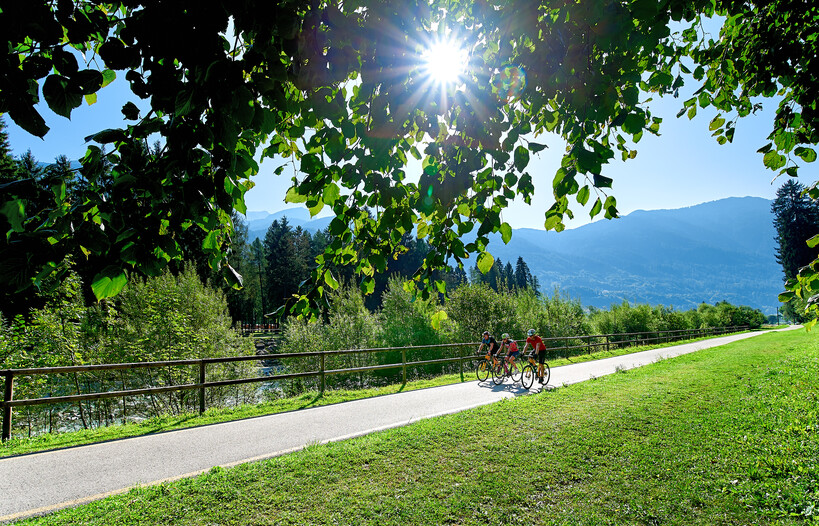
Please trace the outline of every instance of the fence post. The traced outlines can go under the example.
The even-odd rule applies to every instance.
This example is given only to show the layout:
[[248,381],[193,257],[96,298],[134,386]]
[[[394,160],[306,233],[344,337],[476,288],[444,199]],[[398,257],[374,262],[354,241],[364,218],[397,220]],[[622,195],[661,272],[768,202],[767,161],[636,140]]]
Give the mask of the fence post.
[[407,381],[407,366],[406,353],[406,349],[402,349],[402,381],[403,381],[402,385],[406,385]]
[[326,382],[325,377],[325,354],[322,352],[320,355],[320,392],[322,395],[325,391]]
[[610,341],[609,336],[607,333],[605,336],[606,347],[606,351],[609,352],[610,352]]
[[201,359],[199,365],[199,382],[201,386],[199,389],[199,412],[201,416],[205,411],[206,400],[205,397],[205,389],[204,385],[206,377],[206,364],[204,359]]
[[[12,410],[11,406],[4,405],[3,409],[2,426],[2,442],[11,438],[11,430]],[[4,403],[7,404],[11,402],[13,398],[13,373],[7,371],[4,376],[5,380],[4,399]]]
[[460,376],[461,382],[464,382],[464,353],[463,349],[466,347],[459,347],[459,350],[460,349],[458,353],[460,360],[459,358],[459,362]]
[[591,355],[592,349],[591,340],[592,340],[591,336],[587,336],[587,346],[588,344],[587,350],[587,354]]

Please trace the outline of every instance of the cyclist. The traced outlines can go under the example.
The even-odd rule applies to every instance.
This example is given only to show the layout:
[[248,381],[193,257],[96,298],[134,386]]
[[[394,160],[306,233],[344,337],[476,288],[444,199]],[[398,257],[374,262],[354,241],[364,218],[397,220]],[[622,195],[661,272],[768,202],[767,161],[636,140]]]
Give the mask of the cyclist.
[[532,352],[533,356],[537,356],[538,364],[538,378],[540,383],[544,384],[544,368],[546,349],[544,342],[536,333],[535,329],[530,329],[527,333],[527,339],[523,351],[524,353],[530,344],[533,350]]
[[509,333],[503,333],[502,336],[501,350],[505,346],[507,350],[506,355],[506,360],[509,365],[513,365],[515,359],[519,356],[520,352],[517,344],[515,340],[511,339]]
[[501,346],[492,335],[490,335],[489,331],[483,331],[481,343],[478,349],[478,353],[480,353],[485,345],[487,348],[487,355],[492,357],[493,362],[497,363],[496,360],[496,355],[500,349]]

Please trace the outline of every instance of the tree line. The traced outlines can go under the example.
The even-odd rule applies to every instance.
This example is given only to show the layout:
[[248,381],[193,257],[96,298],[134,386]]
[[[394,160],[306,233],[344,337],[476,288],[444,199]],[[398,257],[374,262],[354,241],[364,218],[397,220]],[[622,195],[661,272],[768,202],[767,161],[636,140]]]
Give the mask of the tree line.
[[[247,225],[241,216],[233,216],[235,234],[229,258],[232,266],[244,276],[242,290],[226,289],[230,312],[236,321],[256,323],[287,316],[287,309],[281,309],[299,293],[301,284],[309,279],[316,266],[316,258],[323,254],[333,237],[328,228],[311,233],[300,226],[293,227],[285,216],[272,222],[264,236],[249,242]],[[461,268],[447,266],[437,272],[435,276],[446,284],[446,290],[452,291],[467,283],[484,283],[496,292],[529,289],[539,291],[539,283],[522,257],[518,257],[515,267],[497,258],[485,275],[476,265],[469,269],[469,274]],[[373,291],[364,297],[364,305],[371,311],[381,309],[390,278],[409,280],[418,271],[431,248],[425,240],[408,233],[403,235],[401,244],[404,248],[387,261],[385,272],[375,275]],[[349,284],[356,282],[355,270],[352,265],[340,266],[330,265],[336,280]],[[263,317],[277,313],[269,318]]]
[[[423,348],[437,344],[477,342],[485,329],[497,336],[507,331],[516,339],[524,339],[527,329],[535,329],[541,336],[567,338],[572,345],[581,343],[574,337],[606,333],[649,332],[747,325],[755,329],[766,321],[761,311],[724,302],[682,312],[666,307],[623,303],[606,310],[583,308],[579,301],[558,290],[542,295],[530,288],[495,291],[488,283],[464,283],[445,297],[418,298],[395,275],[388,279],[379,309],[370,310],[358,285],[343,282],[331,295],[326,315],[316,320],[292,317],[285,320],[276,353],[412,346],[420,347],[407,353],[407,361],[453,357],[451,349]],[[225,293],[200,279],[193,263],[175,275],[168,270],[159,277],[144,279],[134,275],[118,297],[88,304],[81,293],[83,279],[74,271],[42,297],[42,306],[9,319],[0,314],[0,368],[40,367],[171,360],[247,355],[258,352],[252,339],[244,338],[234,329]],[[63,430],[89,428],[163,415],[195,412],[198,402],[192,390],[165,394],[23,408],[14,413],[16,436]],[[157,369],[24,377],[15,379],[16,398],[31,398],[130,388],[197,383],[198,369],[187,365]],[[314,380],[305,379],[258,388],[254,385],[208,389],[209,407],[254,403],[318,388]],[[334,375],[327,380],[330,388],[368,387],[401,381],[398,369],[365,374]],[[339,369],[401,362],[400,350],[376,354],[328,356],[326,369]],[[208,368],[209,381],[255,376],[263,373],[256,362],[239,362]],[[271,365],[281,372],[315,371],[315,358],[292,358]],[[457,365],[429,365],[410,368],[410,380],[457,370]]]

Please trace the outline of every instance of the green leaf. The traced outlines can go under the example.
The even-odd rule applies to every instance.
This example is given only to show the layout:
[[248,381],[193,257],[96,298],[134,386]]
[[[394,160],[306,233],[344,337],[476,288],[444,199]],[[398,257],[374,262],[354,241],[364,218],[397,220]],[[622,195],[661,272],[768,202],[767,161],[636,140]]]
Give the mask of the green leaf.
[[516,168],[519,172],[523,172],[528,164],[530,160],[530,155],[529,150],[522,146],[518,146],[514,152],[514,164]]
[[121,112],[127,120],[137,120],[139,117],[140,110],[134,103],[129,101],[122,107]]
[[608,196],[605,201],[603,205],[605,209],[605,213],[604,215],[606,219],[610,219],[618,217],[618,213],[616,207],[616,199],[612,196]]
[[806,162],[811,163],[817,160],[817,155],[814,149],[803,147],[797,147],[794,153]]
[[380,254],[372,253],[368,258],[371,264],[375,267],[376,271],[380,273],[385,271],[387,267],[386,259]]
[[429,225],[426,222],[422,222],[417,225],[417,236],[419,239],[423,239],[429,235],[430,231]]
[[218,238],[217,231],[210,231],[203,240],[202,245],[203,249],[207,251],[212,251],[218,249]]
[[52,74],[47,77],[43,85],[43,95],[50,109],[59,115],[69,118],[72,110],[80,106],[82,102],[82,93],[78,91],[73,90],[68,79],[59,75]]
[[539,152],[548,147],[546,144],[541,144],[533,142],[529,142],[528,146],[529,150],[533,153],[535,153]]
[[585,206],[590,196],[590,188],[586,185],[580,189],[577,194],[576,200],[580,205]]
[[106,129],[92,135],[85,137],[85,142],[89,142],[93,141],[102,144],[112,143],[124,140],[126,136],[125,132],[120,129]]
[[510,224],[503,222],[500,227],[500,231],[504,244],[508,244],[511,239],[512,235],[512,229]]
[[295,187],[291,187],[287,192],[285,199],[285,203],[303,203],[308,200],[308,196],[298,193],[298,189]]
[[709,127],[709,131],[713,131],[718,129],[722,127],[726,120],[719,115],[718,115],[710,122]]
[[772,170],[777,170],[785,165],[787,161],[785,157],[781,155],[776,151],[772,150],[765,154],[763,160],[764,165],[768,168]]
[[225,263],[224,266],[227,270],[226,276],[226,280],[233,290],[241,290],[243,283],[243,279],[242,275],[237,272],[230,264]]
[[786,303],[796,297],[795,293],[791,291],[787,291],[787,292],[780,293],[778,296],[778,300],[783,303]]
[[330,270],[326,270],[324,273],[324,282],[333,290],[338,290],[339,284],[332,274]]
[[816,247],[819,243],[819,234],[816,235],[807,240],[807,243],[808,247],[812,248]]
[[595,187],[600,188],[612,188],[613,179],[597,174],[593,175],[593,183]]
[[92,290],[97,300],[112,297],[118,294],[124,288],[127,283],[127,276],[123,270],[114,266],[108,266],[99,273],[94,276],[91,285]]
[[548,215],[544,223],[544,228],[547,230],[556,230],[561,223],[562,219],[560,214],[554,214]]
[[494,257],[490,253],[486,252],[482,252],[478,255],[476,264],[480,272],[485,275],[489,272],[492,267],[494,263]]
[[4,215],[10,224],[13,231],[18,232],[24,232],[23,222],[25,218],[24,202],[20,200],[12,200],[6,202],[0,210],[0,213]]
[[311,205],[310,201],[307,204],[311,217],[313,217],[319,213],[320,213],[323,208],[325,204],[322,199],[317,199],[315,203]]
[[177,116],[183,116],[188,114],[194,107],[193,103],[194,93],[192,89],[187,89],[177,93],[175,98],[174,113]]
[[622,127],[624,131],[628,133],[633,135],[641,132],[645,126],[646,123],[644,115],[635,113],[630,113],[625,119]]
[[431,316],[431,324],[434,330],[441,330],[443,321],[447,320],[448,318],[446,311],[440,310]]
[[106,69],[102,71],[103,81],[101,87],[104,87],[112,83],[116,78],[116,72],[110,69]]
[[19,103],[12,106],[9,110],[9,115],[15,123],[29,133],[41,138],[45,136],[50,129],[46,124],[43,118],[31,105]]
[[364,295],[368,295],[373,293],[375,288],[375,280],[370,276],[364,276],[361,282],[360,287],[361,290]]
[[340,190],[338,186],[334,183],[329,183],[324,189],[322,197],[322,201],[326,204],[332,206],[335,202],[340,196]]

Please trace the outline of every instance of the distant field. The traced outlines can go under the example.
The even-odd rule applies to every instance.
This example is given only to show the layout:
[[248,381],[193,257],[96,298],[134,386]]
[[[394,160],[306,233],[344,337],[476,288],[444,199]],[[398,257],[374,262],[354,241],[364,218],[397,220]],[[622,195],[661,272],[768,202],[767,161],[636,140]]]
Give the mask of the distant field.
[[538,395],[527,396],[346,441],[311,447],[290,455],[228,469],[215,469],[203,476],[131,492],[20,524],[237,524],[354,524],[358,525],[499,524],[626,524],[799,524],[815,521],[819,499],[819,438],[817,434],[819,355],[816,334],[800,331],[762,335],[730,345],[702,351]]

